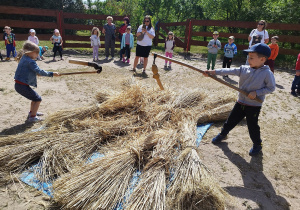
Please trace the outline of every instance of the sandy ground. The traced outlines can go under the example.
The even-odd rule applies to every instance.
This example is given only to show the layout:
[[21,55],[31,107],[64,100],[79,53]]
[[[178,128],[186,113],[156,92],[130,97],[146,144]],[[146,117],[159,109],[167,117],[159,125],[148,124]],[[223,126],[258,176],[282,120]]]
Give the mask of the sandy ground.
[[[228,139],[216,147],[209,142],[220,130],[222,123],[214,124],[207,133],[202,141],[200,148],[203,161],[211,170],[220,183],[234,198],[233,205],[238,209],[300,209],[300,172],[299,153],[300,99],[289,95],[291,83],[293,79],[293,70],[277,69],[275,75],[277,83],[276,91],[267,97],[260,115],[260,123],[263,142],[263,155],[251,158],[248,154],[251,144],[245,120],[243,121],[229,134]],[[120,91],[123,87],[121,84],[137,81],[144,85],[158,89],[156,82],[152,77],[151,66],[153,59],[151,55],[148,66],[147,77],[140,75],[142,69],[138,69],[138,74],[133,77],[133,72],[129,71],[132,67],[132,60],[130,65],[111,60],[103,62],[103,56],[99,62],[103,67],[103,72],[99,74],[70,76],[64,76],[56,78],[39,77],[37,91],[43,99],[39,110],[44,113],[46,118],[48,114],[61,110],[85,106],[95,102],[94,96],[98,91],[111,93]],[[1,105],[0,136],[16,134],[41,126],[40,122],[31,128],[25,121],[29,108],[29,101],[16,93],[14,89],[14,75],[17,65],[16,61],[0,62],[0,93]],[[0,187],[0,209],[45,209],[49,202],[49,198],[36,190],[21,183],[16,183]],[[170,89],[183,88],[181,89],[202,87],[201,80],[210,80],[212,85],[204,87],[209,92],[222,91],[226,94],[236,94],[235,91],[220,85],[198,73],[173,63],[171,72],[163,70],[164,60],[157,59],[162,82],[165,87]],[[91,55],[80,54],[73,51],[65,52],[64,61],[52,62],[50,57],[46,57],[46,61],[38,61],[38,65],[45,70],[63,72],[93,70],[89,67],[68,63],[68,59],[77,59],[91,61]],[[184,61],[202,69],[206,68],[206,56],[194,55]],[[231,76],[228,82],[237,85],[238,77]],[[176,59],[184,60],[184,56],[176,55]],[[216,68],[221,67],[221,60],[218,60]],[[238,66],[242,63],[235,62],[233,66]]]

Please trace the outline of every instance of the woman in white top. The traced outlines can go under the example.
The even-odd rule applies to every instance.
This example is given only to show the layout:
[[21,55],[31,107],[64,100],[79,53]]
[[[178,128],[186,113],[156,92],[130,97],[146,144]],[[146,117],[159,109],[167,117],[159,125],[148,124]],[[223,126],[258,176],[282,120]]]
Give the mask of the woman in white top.
[[263,43],[267,44],[269,41],[269,35],[267,31],[265,30],[267,25],[266,21],[264,20],[260,20],[258,23],[257,28],[252,30],[248,38],[249,44],[249,48],[253,45],[259,43]]
[[150,16],[145,16],[144,19],[143,23],[145,26],[145,28],[143,28],[143,25],[140,25],[137,31],[136,37],[143,37],[142,39],[138,38],[136,49],[136,56],[134,62],[133,71],[136,71],[136,68],[139,58],[142,57],[144,58],[143,71],[144,74],[147,66],[149,54],[151,49],[152,44],[152,40],[155,36],[155,32],[153,26],[152,28],[151,20]]
[[[260,20],[258,23],[257,28],[252,30],[248,38],[249,44],[249,48],[254,45],[258,43],[263,43],[267,44],[269,41],[269,35],[267,31],[265,30],[267,25],[266,21],[264,20]],[[246,64],[247,65],[249,65],[248,61],[248,57],[247,55]]]

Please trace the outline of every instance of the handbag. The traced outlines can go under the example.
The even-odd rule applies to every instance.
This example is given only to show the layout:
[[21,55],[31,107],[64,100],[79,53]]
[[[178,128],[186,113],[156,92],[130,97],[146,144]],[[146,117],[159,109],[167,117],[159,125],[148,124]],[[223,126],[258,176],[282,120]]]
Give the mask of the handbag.
[[[137,38],[138,41],[142,41],[144,37],[145,34],[141,32],[141,36],[140,34]],[[146,25],[144,24],[142,27],[142,29],[146,29]]]

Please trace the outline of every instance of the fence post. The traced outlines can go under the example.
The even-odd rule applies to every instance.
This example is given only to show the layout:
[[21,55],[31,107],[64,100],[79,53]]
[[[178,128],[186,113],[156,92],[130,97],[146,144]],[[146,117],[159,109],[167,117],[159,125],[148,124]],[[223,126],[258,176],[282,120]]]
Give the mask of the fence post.
[[190,51],[191,42],[192,32],[192,20],[190,20],[189,25],[189,31],[188,40],[187,47],[187,51]]
[[154,41],[154,46],[158,46],[159,38],[159,32],[160,26],[160,22],[158,22],[156,26],[157,26],[157,30],[155,30],[155,35],[156,33]]
[[64,24],[64,13],[62,9],[60,12],[60,30],[62,34],[61,33],[63,40],[63,42],[66,43],[65,29]]
[[185,51],[186,51],[188,43],[188,39],[189,27],[190,19],[187,19],[186,22],[185,36],[184,43],[184,47],[185,45],[184,50]]

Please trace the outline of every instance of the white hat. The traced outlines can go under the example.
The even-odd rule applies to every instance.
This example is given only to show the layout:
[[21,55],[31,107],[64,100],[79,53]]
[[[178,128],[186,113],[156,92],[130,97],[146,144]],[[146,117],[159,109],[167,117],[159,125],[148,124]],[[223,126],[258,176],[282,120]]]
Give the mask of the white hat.
[[30,29],[29,32],[32,33],[32,32],[35,33],[37,32],[33,29]]
[[55,28],[54,33],[59,33],[59,31],[60,30],[56,29]]

